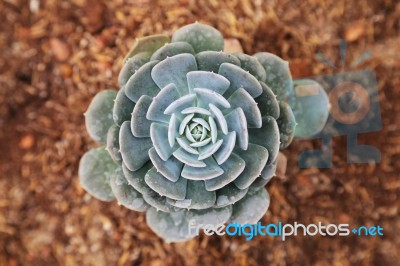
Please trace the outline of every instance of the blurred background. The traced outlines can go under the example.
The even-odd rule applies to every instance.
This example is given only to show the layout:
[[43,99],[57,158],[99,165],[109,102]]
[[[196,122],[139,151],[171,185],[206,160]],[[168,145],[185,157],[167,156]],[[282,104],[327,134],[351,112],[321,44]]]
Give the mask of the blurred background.
[[[292,0],[272,1],[254,0],[209,1],[199,0],[162,1],[140,0],[135,1],[61,0],[0,0],[0,265],[275,265],[399,265],[400,236],[400,183],[398,162],[400,158],[400,57],[400,2],[393,0],[348,1],[342,0]],[[247,54],[262,51],[271,52],[289,61],[293,77],[298,78],[339,72],[316,59],[315,54],[321,53],[340,66],[339,41],[344,38],[348,43],[346,62],[348,66],[368,49],[374,55],[357,66],[356,70],[370,69],[376,73],[383,127],[381,131],[361,134],[358,142],[375,146],[381,153],[381,162],[377,164],[348,164],[346,157],[346,136],[333,137],[333,169],[299,169],[298,156],[301,151],[321,147],[319,141],[295,141],[283,152],[288,158],[286,176],[273,179],[267,186],[271,197],[271,206],[261,222],[270,223],[347,223],[352,226],[379,225],[384,228],[384,237],[346,237],[300,236],[288,238],[285,242],[275,237],[256,237],[249,242],[243,237],[201,236],[187,243],[166,244],[147,228],[144,214],[131,211],[114,203],[103,203],[91,197],[80,188],[77,173],[79,159],[86,150],[96,145],[86,134],[83,114],[94,94],[107,88],[116,88],[118,75],[123,58],[137,37],[158,33],[171,33],[179,27],[195,21],[205,22],[219,29],[225,37],[238,39]]]

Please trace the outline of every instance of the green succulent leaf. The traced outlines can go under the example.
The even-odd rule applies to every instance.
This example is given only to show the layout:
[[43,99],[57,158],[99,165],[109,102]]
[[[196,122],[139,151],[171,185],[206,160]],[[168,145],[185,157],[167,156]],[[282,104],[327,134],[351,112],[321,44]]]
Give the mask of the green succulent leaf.
[[278,125],[275,119],[269,116],[264,116],[262,122],[262,127],[259,129],[249,129],[249,141],[254,144],[261,145],[267,149],[269,154],[268,159],[268,164],[276,159],[279,152],[280,141],[280,137]]
[[111,175],[120,167],[114,163],[112,159],[104,147],[98,147],[90,150],[84,154],[80,161],[79,166],[79,178],[81,186],[91,195],[96,198],[103,201],[110,201],[114,200],[114,195],[112,192],[109,181]]
[[188,222],[186,216],[186,211],[181,211],[173,213],[158,211],[154,208],[150,208],[147,212],[146,219],[148,225],[158,236],[162,238],[167,242],[180,242],[189,240],[195,236],[194,232],[190,235]]
[[161,173],[164,177],[173,182],[175,182],[179,179],[180,175],[183,165],[183,163],[174,157],[172,156],[167,160],[165,161],[160,157],[154,147],[149,150],[149,155],[152,162],[157,171]]
[[186,76],[188,72],[195,71],[197,70],[197,66],[194,55],[185,53],[173,56],[165,59],[155,66],[151,74],[152,78],[157,85],[161,89],[168,85],[174,83],[181,96],[188,94],[189,91]]
[[245,161],[245,167],[243,172],[234,180],[234,184],[240,189],[244,189],[249,187],[253,183],[256,178],[260,176],[262,170],[267,162],[268,158],[268,150],[262,146],[250,143],[249,144],[248,149],[245,151],[238,149],[234,152],[237,154]]
[[292,142],[295,130],[296,124],[295,118],[293,114],[292,110],[287,103],[283,102],[279,102],[280,110],[280,115],[277,121],[280,133],[280,149],[283,149],[289,146],[290,143]]
[[291,106],[298,125],[296,128],[294,133],[296,138],[307,138],[317,134],[324,128],[329,115],[329,100],[327,95],[320,84],[315,81],[307,79],[303,79],[301,80],[295,80],[294,85],[295,95],[294,102]]
[[135,190],[139,192],[143,195],[151,194],[152,192],[151,188],[149,187],[145,181],[145,177],[146,173],[150,170],[152,166],[151,163],[146,163],[145,165],[136,171],[133,171],[129,170],[125,164],[122,165],[123,174],[128,182]]
[[121,70],[118,77],[118,81],[121,88],[125,85],[132,75],[142,66],[146,63],[150,61],[150,59],[151,53],[147,52],[141,52],[131,57],[126,61]]
[[150,138],[145,138],[137,137],[133,136],[131,131],[130,122],[127,121],[122,124],[119,137],[120,141],[120,150],[123,160],[129,170],[135,171],[141,168],[149,159],[148,151],[152,146],[152,142]]
[[116,125],[114,125],[109,128],[109,130],[107,134],[107,138],[106,149],[111,157],[114,161],[115,163],[120,164],[122,163],[122,157],[120,153],[119,140],[119,134],[120,128]]
[[154,191],[161,195],[161,196],[165,196],[172,199],[178,200],[182,200],[185,198],[187,185],[187,179],[183,178],[179,178],[177,181],[173,182],[167,179],[156,170],[155,166],[146,173],[145,177],[145,181],[148,186]]
[[205,180],[205,186],[207,191],[214,191],[218,189],[222,188],[234,180],[241,174],[245,167],[245,161],[241,158],[235,154],[231,154],[231,156],[222,164],[220,166],[223,171],[223,173],[216,177],[208,180]]
[[277,56],[273,54],[265,52],[260,52],[262,53],[257,53],[253,56],[258,59],[258,60],[264,68],[266,72],[266,77],[264,81],[273,91],[277,96],[278,100],[283,101],[287,101],[289,96],[293,93],[293,84],[288,62]]
[[261,173],[261,177],[266,180],[268,180],[272,179],[273,176],[275,176],[277,167],[277,164],[278,160],[276,160],[274,161],[266,164]]
[[157,85],[153,80],[151,74],[152,70],[158,63],[158,61],[150,61],[142,66],[128,81],[124,88],[125,93],[127,97],[137,104],[138,99],[144,95],[152,97],[156,96],[160,89]]
[[214,204],[216,200],[216,193],[213,191],[206,191],[205,187],[205,183],[202,181],[188,180],[187,186],[187,190],[185,199],[174,201],[176,200],[167,201],[172,205],[180,208],[195,209],[204,209],[211,208]]
[[236,140],[236,133],[237,132],[233,131],[231,132],[230,132],[226,135],[222,137],[223,142],[222,143],[221,147],[214,153],[214,157],[219,165],[223,164],[229,157],[231,154],[235,146]]
[[170,104],[179,99],[179,93],[175,85],[171,83],[162,89],[161,90],[153,100],[148,109],[146,117],[150,120],[155,121],[164,122],[168,123],[170,119],[170,115],[164,114],[164,112]]
[[131,210],[142,212],[147,210],[150,206],[144,201],[142,194],[134,189],[127,181],[121,168],[118,168],[110,178],[110,187],[118,202],[118,203]]
[[230,222],[237,222],[241,224],[256,224],[264,215],[268,209],[270,202],[270,198],[268,192],[263,188],[257,190],[253,189],[249,190],[247,194],[240,200],[233,205],[233,212],[230,218]]
[[[176,149],[175,147],[171,147],[168,142],[168,126],[165,125],[160,123],[152,123],[150,127],[150,135],[155,149],[162,160],[167,161],[174,152]],[[160,140],[164,140],[165,141],[160,141]]]
[[152,101],[152,98],[146,95],[142,95],[139,99],[134,108],[132,113],[131,124],[131,128],[132,134],[136,137],[150,137],[150,131],[151,121],[146,118],[147,112]]
[[232,55],[223,52],[207,51],[197,53],[195,57],[198,65],[198,69],[203,71],[207,71],[217,73],[219,71],[221,64],[225,63],[229,63],[238,66],[240,66],[240,62],[238,58],[236,56]]
[[96,95],[91,102],[85,114],[85,122],[87,131],[90,137],[94,140],[106,144],[108,129],[114,124],[113,117],[113,111],[114,99],[116,98],[117,92],[113,90],[105,90],[96,94]]
[[260,128],[262,125],[262,118],[261,113],[256,102],[246,90],[242,88],[238,88],[229,98],[228,101],[230,104],[232,108],[241,108],[246,118],[248,128]]
[[168,201],[167,197],[159,195],[158,193],[151,190],[150,193],[146,194],[143,194],[143,197],[146,202],[153,207],[160,211],[165,212],[171,213],[179,211],[179,209],[175,207],[168,203]]
[[247,71],[257,79],[263,82],[266,78],[266,74],[267,75],[265,70],[258,60],[254,57],[246,54],[240,53],[235,53],[234,55],[239,59],[241,64],[240,63],[241,68]]
[[216,163],[214,159],[210,158],[208,158],[203,162],[207,165],[203,167],[194,167],[187,164],[184,165],[181,175],[187,179],[194,180],[206,180],[215,178],[219,176],[224,172],[222,168]]
[[194,224],[201,225],[199,224],[207,225],[205,224],[216,225],[214,226],[219,225],[226,223],[228,221],[232,214],[232,206],[230,205],[225,207],[219,208],[214,208],[198,210],[191,210],[187,211],[187,219],[189,223]]
[[180,148],[173,152],[173,156],[180,161],[186,166],[190,166],[194,168],[206,167],[206,164],[202,161],[198,160],[198,158],[197,156],[187,152],[182,148]]
[[149,52],[147,53],[153,54],[154,52],[165,44],[170,42],[170,37],[166,35],[162,34],[156,34],[158,35],[153,35],[140,38],[137,38],[133,46],[125,58],[124,61],[125,62],[130,58],[136,55],[137,54],[144,52]]
[[238,141],[240,147],[244,150],[246,150],[248,146],[249,136],[248,132],[246,116],[241,108],[236,108],[231,112],[226,115],[225,118],[229,127],[228,129],[236,132],[236,137]]
[[262,87],[263,91],[261,95],[255,98],[256,103],[257,101],[258,107],[262,116],[271,116],[275,118],[277,120],[280,114],[280,110],[278,102],[274,93],[264,82],[260,82],[260,83]]
[[174,33],[172,37],[172,42],[186,42],[190,44],[197,53],[204,51],[222,51],[224,48],[224,39],[220,32],[214,28],[210,26],[198,23],[194,23],[185,26],[181,28]]
[[125,92],[123,88],[119,90],[115,99],[113,110],[113,119],[115,123],[119,126],[121,126],[123,122],[132,120],[131,119],[131,115],[135,105],[135,103],[128,98],[125,94]]
[[218,190],[217,191],[216,207],[223,207],[231,205],[242,199],[246,194],[248,190],[248,188],[244,189],[240,189],[233,183],[229,183],[229,184],[225,186]]
[[172,56],[180,54],[187,53],[194,55],[195,53],[192,46],[188,43],[184,42],[175,42],[173,43],[169,43],[160,48],[156,51],[154,53],[151,57],[151,60],[160,60],[160,61]]
[[275,160],[275,161],[269,164],[265,165],[265,166],[262,171],[260,176],[251,184],[250,189],[257,189],[265,187],[265,186],[272,178],[275,174],[277,166],[277,160]]
[[193,71],[188,73],[187,74],[187,80],[190,92],[191,94],[193,91],[193,89],[198,88],[208,88],[218,93],[218,94],[223,95],[225,91],[229,88],[230,83],[229,80],[222,76],[212,72],[204,71]]
[[240,88],[244,88],[253,98],[257,97],[261,95],[263,91],[261,86],[257,79],[252,75],[248,72],[237,66],[229,63],[223,63],[220,67],[218,73],[219,74],[227,78],[230,82],[230,86],[224,95],[228,99],[234,92]]

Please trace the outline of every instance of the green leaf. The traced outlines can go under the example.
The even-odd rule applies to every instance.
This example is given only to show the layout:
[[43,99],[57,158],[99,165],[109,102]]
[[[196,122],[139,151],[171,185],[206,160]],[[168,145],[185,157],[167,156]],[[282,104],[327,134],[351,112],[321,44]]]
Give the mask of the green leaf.
[[107,143],[106,148],[108,152],[111,157],[117,164],[121,164],[122,162],[122,157],[119,150],[119,130],[120,130],[119,126],[118,126],[114,124],[114,125],[110,127],[107,136]]
[[276,97],[272,90],[263,82],[260,82],[261,85],[263,90],[262,94],[254,99],[258,104],[258,107],[260,111],[262,116],[271,116],[275,118],[276,119],[279,117],[280,111],[278,102]]
[[315,81],[307,79],[300,80],[295,80],[294,83],[295,93],[294,104],[291,104],[296,121],[298,124],[295,130],[295,138],[308,138],[319,133],[324,127],[329,115],[329,100],[327,95],[320,84]]
[[206,190],[210,191],[214,191],[221,188],[225,186],[234,180],[241,174],[245,167],[245,161],[241,158],[235,154],[232,153],[228,159],[222,164],[219,166],[223,169],[223,173],[216,177],[212,179],[206,180],[205,181]]
[[136,171],[132,171],[127,168],[126,165],[122,164],[122,169],[125,177],[128,182],[132,187],[143,195],[152,193],[152,191],[150,187],[146,183],[144,178],[149,169],[152,167],[152,164],[149,162],[142,167]]
[[219,166],[218,165],[213,158],[207,158],[203,162],[207,165],[204,167],[194,167],[187,164],[184,165],[183,169],[181,174],[184,178],[192,180],[202,180],[211,179],[219,176],[223,173],[223,169]]
[[234,180],[234,184],[240,189],[244,189],[250,186],[258,176],[260,176],[261,172],[265,165],[268,159],[268,150],[262,146],[249,143],[248,149],[245,151],[236,148],[235,153],[242,158],[245,162],[245,167],[242,173]]
[[79,178],[81,186],[91,195],[96,198],[103,201],[110,201],[114,200],[114,195],[112,192],[109,181],[110,181],[110,176],[117,170],[119,166],[113,162],[113,160],[105,149],[105,147],[98,147],[90,150],[83,155],[80,161],[79,166]]
[[238,141],[239,146],[244,150],[246,150],[248,145],[249,140],[249,136],[248,131],[246,118],[242,109],[240,108],[236,108],[231,112],[226,115],[225,118],[228,125],[228,129],[236,132],[236,138]]
[[125,62],[130,58],[137,54],[141,53],[142,52],[147,52],[151,54],[161,47],[165,44],[170,42],[170,38],[168,35],[160,34],[156,34],[158,35],[154,35],[138,38],[135,41],[135,42],[133,46],[125,58],[124,61]]
[[223,164],[229,157],[231,154],[234,148],[236,141],[236,133],[237,132],[233,131],[231,132],[230,132],[226,135],[222,137],[223,141],[223,142],[220,148],[215,152],[214,157],[219,165]]
[[208,51],[202,52],[201,52],[195,55],[198,67],[199,70],[206,71],[210,71],[216,73],[218,73],[221,64],[225,63],[229,63],[238,66],[240,66],[240,62],[238,58],[233,55],[228,54],[223,52]]
[[159,195],[157,192],[151,190],[150,193],[144,194],[143,193],[143,197],[147,203],[158,210],[163,212],[172,213],[180,210],[167,202],[168,198],[164,196]]
[[194,71],[187,73],[187,80],[191,94],[193,91],[193,89],[198,88],[206,88],[216,92],[219,94],[223,95],[225,91],[229,88],[230,82],[224,77],[215,73],[206,71]]
[[181,97],[189,93],[186,75],[189,72],[197,70],[197,66],[194,55],[185,53],[187,54],[181,54],[169,57],[162,61],[154,67],[151,74],[152,78],[157,85],[160,89],[172,83],[176,85],[176,87]]
[[114,99],[116,98],[117,92],[113,90],[105,90],[96,94],[96,95],[91,102],[85,114],[85,122],[87,131],[90,137],[94,140],[105,144],[107,137],[107,133],[110,127],[114,124],[113,117],[113,111]]
[[168,115],[164,114],[164,112],[169,105],[175,101],[179,99],[179,94],[177,89],[175,85],[174,84],[170,84],[165,87],[158,93],[156,97],[154,97],[152,102],[150,105],[146,116],[149,120],[163,122],[168,122],[170,119],[170,115]]
[[239,59],[241,64],[241,68],[247,71],[257,79],[261,81],[264,81],[266,77],[266,72],[265,70],[258,60],[254,57],[246,54],[240,53],[235,53],[234,55]]
[[232,206],[231,205],[221,208],[213,208],[198,210],[189,210],[187,213],[187,221],[192,224],[200,225],[200,224],[204,225],[208,224],[213,225],[221,225],[227,222],[232,213]]
[[149,206],[144,200],[142,194],[137,191],[128,183],[123,174],[122,170],[120,168],[111,175],[110,181],[110,185],[113,192],[118,202],[118,203],[131,210],[142,212],[148,210]]
[[171,147],[168,142],[168,126],[164,124],[153,122],[150,127],[150,134],[152,142],[154,147],[161,159],[165,161],[168,160],[173,153],[177,148],[178,147]]
[[205,185],[203,181],[188,180],[187,187],[187,191],[185,199],[176,201],[172,200],[167,201],[173,205],[180,208],[197,209],[204,209],[212,207],[214,205],[216,198],[216,193],[212,191],[212,192],[206,190]]
[[186,195],[187,179],[180,177],[177,181],[173,182],[169,180],[159,173],[155,167],[153,167],[146,173],[145,177],[145,181],[148,186],[153,190],[162,196],[176,200],[183,200]]
[[276,160],[270,163],[266,164],[264,168],[261,173],[262,178],[268,180],[272,179],[272,177],[276,175],[276,172],[278,160],[276,158]]
[[263,91],[259,81],[252,75],[241,68],[235,65],[228,63],[223,63],[220,67],[218,73],[219,74],[225,77],[230,81],[230,85],[229,89],[225,92],[224,97],[229,98],[238,88],[244,88],[253,98],[257,97],[261,95]]
[[171,213],[164,212],[158,211],[154,208],[151,208],[147,211],[146,218],[147,223],[152,230],[154,232],[168,243],[173,242],[181,242],[189,240],[195,236],[194,232],[190,234],[189,229],[188,223],[186,217],[186,211],[182,211]]
[[234,92],[229,98],[228,101],[231,105],[231,108],[241,108],[246,118],[248,128],[260,128],[262,125],[262,118],[261,113],[256,102],[247,91],[243,88],[240,88]]
[[270,202],[270,198],[268,192],[263,188],[257,190],[253,189],[249,189],[249,190],[245,197],[240,200],[233,205],[233,212],[231,217],[230,222],[236,221],[241,224],[256,224],[265,214],[268,209]]
[[181,162],[174,157],[172,156],[166,161],[162,160],[161,158],[156,151],[154,147],[149,150],[149,155],[152,162],[154,166],[157,170],[159,172],[166,178],[173,182],[175,182],[179,179],[181,171],[183,166],[182,162]]
[[147,52],[143,52],[135,55],[127,60],[123,66],[119,74],[118,79],[120,87],[122,87],[126,84],[129,79],[141,66],[150,61],[150,58],[151,54]]
[[212,90],[204,88],[196,88],[192,90],[196,93],[196,95],[198,102],[197,106],[200,107],[204,108],[208,108],[208,107],[211,103],[219,108],[230,108],[230,105],[228,101],[221,95]]
[[182,148],[178,148],[173,154],[174,157],[183,163],[194,168],[200,167],[204,167],[207,165],[202,161],[198,160],[198,156],[192,154],[187,152]]
[[280,115],[278,119],[277,120],[278,125],[280,134],[280,149],[283,149],[289,146],[290,143],[292,142],[295,130],[296,124],[295,118],[293,114],[292,110],[286,102],[281,102],[279,103],[280,109]]
[[162,47],[155,51],[151,58],[151,60],[160,60],[160,61],[172,56],[180,54],[187,53],[194,55],[195,53],[192,46],[189,44],[185,42],[176,42],[174,43],[170,43],[166,44]]
[[150,105],[152,101],[152,98],[146,95],[142,95],[139,99],[134,108],[132,114],[131,122],[131,126],[132,134],[136,137],[150,137],[150,127],[152,122],[146,118],[146,115]]
[[141,96],[146,95],[152,97],[156,96],[159,93],[160,89],[157,85],[153,80],[151,74],[152,70],[158,63],[158,61],[150,61],[142,66],[128,81],[124,88],[126,96],[134,102],[137,102]]
[[277,96],[278,100],[283,101],[287,101],[289,96],[293,95],[293,84],[288,62],[277,56],[273,54],[265,52],[260,52],[262,53],[257,53],[253,56],[258,59],[258,60],[264,68],[266,72],[266,77],[264,81],[274,92]]
[[140,138],[133,136],[131,130],[130,126],[130,122],[127,121],[122,124],[120,131],[120,149],[123,160],[126,165],[131,171],[135,171],[141,168],[149,159],[148,150],[152,147],[152,143],[150,138]]
[[224,48],[224,39],[221,33],[213,27],[196,22],[192,24],[187,25],[179,29],[173,34],[172,38],[172,42],[186,42],[190,44],[194,49],[196,53],[209,50],[214,51],[222,51]]
[[135,103],[128,98],[125,94],[123,87],[121,90],[119,90],[114,103],[113,112],[113,119],[115,123],[119,126],[121,126],[123,122],[132,120],[131,119],[131,115],[135,105]]
[[224,207],[233,204],[243,198],[246,194],[248,190],[248,188],[242,190],[238,188],[233,184],[235,183],[231,183],[227,185],[218,190],[217,191],[217,198],[215,207],[219,208],[220,207]]
[[276,120],[272,117],[268,116],[263,117],[262,126],[260,129],[254,129],[250,128],[248,132],[249,134],[249,142],[251,143],[260,145],[267,148],[269,155],[268,159],[268,163],[269,163],[275,160],[279,152],[280,139],[279,130]]

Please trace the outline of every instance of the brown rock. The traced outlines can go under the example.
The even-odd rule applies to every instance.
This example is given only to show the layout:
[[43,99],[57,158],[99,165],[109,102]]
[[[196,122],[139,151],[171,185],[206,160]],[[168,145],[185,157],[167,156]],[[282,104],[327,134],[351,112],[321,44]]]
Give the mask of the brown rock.
[[278,161],[277,163],[276,176],[280,178],[284,179],[287,177],[285,176],[287,165],[287,159],[285,155],[283,153],[279,152],[277,159]]
[[53,38],[51,39],[50,40],[50,47],[51,49],[53,54],[57,60],[62,61],[62,62],[67,60],[70,56],[71,52],[70,53],[70,49],[67,43],[57,38]]
[[364,35],[365,31],[365,25],[364,21],[360,20],[353,22],[346,27],[344,34],[345,39],[349,42],[351,42],[355,41]]
[[25,149],[26,150],[32,148],[35,142],[34,136],[31,134],[27,134],[20,139],[19,146],[21,149]]
[[227,53],[232,53],[243,52],[243,49],[238,39],[232,38],[227,38],[229,39],[224,39],[224,52]]

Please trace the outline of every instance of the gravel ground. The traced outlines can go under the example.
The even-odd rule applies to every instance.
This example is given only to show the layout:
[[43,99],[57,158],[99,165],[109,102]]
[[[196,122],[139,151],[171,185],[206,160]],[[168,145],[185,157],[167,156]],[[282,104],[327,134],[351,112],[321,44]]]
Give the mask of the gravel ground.
[[[242,0],[223,1],[211,0],[150,1],[42,0],[0,0],[0,180],[0,265],[258,265],[399,265],[400,233],[400,167],[396,163],[400,156],[400,104],[395,102],[400,99],[400,3],[392,0],[362,1],[328,0],[258,1]],[[268,185],[272,204],[261,222],[314,223],[320,221],[332,223],[348,223],[355,226],[379,224],[384,227],[385,237],[308,237],[300,236],[289,238],[285,242],[273,237],[257,237],[248,242],[242,237],[207,237],[203,235],[186,243],[168,245],[153,234],[146,224],[144,214],[132,212],[114,203],[103,203],[90,197],[79,186],[77,171],[79,159],[86,150],[96,145],[86,134],[83,115],[92,97],[101,90],[116,87],[118,74],[124,56],[136,37],[157,33],[170,33],[183,25],[195,21],[205,22],[219,29],[226,37],[239,39],[246,53],[269,51],[289,60],[295,78],[337,72],[316,59],[315,54],[320,51],[336,63],[340,63],[338,45],[341,37],[349,41],[346,63],[350,64],[366,50],[371,50],[374,56],[358,66],[357,70],[372,69],[377,75],[383,130],[361,135],[360,142],[376,146],[381,151],[382,161],[378,164],[347,164],[346,159],[346,137],[335,137],[333,147],[335,168],[325,170],[297,168],[297,160],[299,152],[321,145],[316,141],[296,141],[283,153],[289,158],[286,178],[275,178]]]

